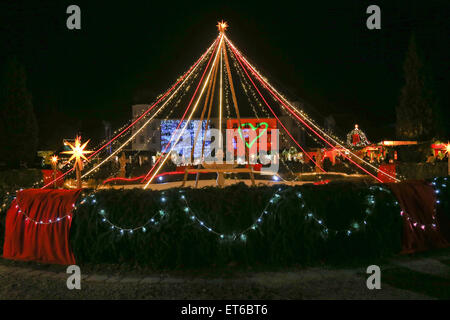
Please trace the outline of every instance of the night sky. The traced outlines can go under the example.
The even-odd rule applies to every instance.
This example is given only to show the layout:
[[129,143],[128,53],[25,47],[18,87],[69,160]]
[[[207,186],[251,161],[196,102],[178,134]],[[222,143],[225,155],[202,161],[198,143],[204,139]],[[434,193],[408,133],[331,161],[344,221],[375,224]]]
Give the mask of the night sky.
[[[308,103],[306,110],[320,124],[326,116],[333,114],[341,137],[357,123],[365,130],[370,140],[375,141],[385,138],[394,138],[395,109],[403,82],[402,66],[411,33],[414,30],[423,60],[434,80],[437,94],[448,119],[449,99],[449,1],[365,1],[357,0],[335,1],[273,1],[269,2],[225,1],[206,4],[193,1],[178,2],[170,1],[74,1],[2,1],[0,8],[1,37],[0,56],[0,70],[8,57],[15,55],[25,65],[28,77],[28,87],[33,96],[33,102],[40,126],[40,141],[47,140],[57,132],[59,138],[74,136],[79,131],[90,137],[100,137],[103,132],[102,120],[111,121],[116,128],[131,119],[131,104],[136,103],[149,103],[160,93],[171,85],[205,50],[217,35],[216,22],[223,19],[229,23],[228,35],[241,51],[277,88],[292,100],[301,100]],[[371,4],[380,5],[382,14],[382,30],[368,30],[366,26],[366,7]],[[75,3],[81,7],[81,30],[67,30],[66,25],[66,7]]]

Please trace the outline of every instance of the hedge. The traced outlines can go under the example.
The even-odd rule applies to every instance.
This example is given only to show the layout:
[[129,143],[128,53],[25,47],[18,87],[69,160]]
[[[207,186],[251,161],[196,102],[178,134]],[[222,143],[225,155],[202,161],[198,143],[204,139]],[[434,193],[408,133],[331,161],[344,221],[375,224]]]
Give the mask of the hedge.
[[[79,206],[73,220],[71,235],[71,244],[78,263],[119,263],[147,265],[157,268],[184,268],[227,265],[232,262],[242,265],[288,266],[294,264],[309,265],[319,263],[338,263],[383,257],[401,251],[402,222],[396,201],[390,192],[381,191],[367,185],[347,182],[316,186],[312,184],[294,187],[281,186],[280,197],[268,210],[272,214],[264,215],[262,223],[256,229],[248,231],[246,241],[221,239],[190,219],[190,215],[184,211],[185,203],[179,199],[182,194],[187,198],[192,209],[204,223],[225,234],[238,232],[252,225],[279,186],[249,187],[243,184],[238,184],[221,189],[211,187],[200,189],[184,189],[183,193],[178,188],[165,191],[164,196],[167,200],[162,206],[161,192],[141,189],[125,190],[102,190],[95,194],[95,204],[90,200],[87,204]],[[111,230],[109,225],[103,221],[99,211],[104,210],[107,218],[116,225],[125,228],[142,225],[161,209],[167,213],[154,228],[149,228],[146,232],[138,231],[121,235],[117,230]],[[307,216],[309,212],[331,229],[343,230],[336,235],[331,232],[326,237],[323,226]],[[369,195],[373,195],[375,201],[372,213],[366,217]],[[355,221],[360,223],[360,230],[354,230],[351,226]],[[299,192],[306,206],[302,207]],[[349,236],[345,231],[349,229],[353,231]],[[365,218],[367,225],[362,224]]]
[[[221,189],[211,187],[200,189],[172,189],[164,191],[164,196],[158,191],[137,189],[127,190],[101,190],[95,193],[95,204],[89,196],[85,204],[79,205],[74,215],[70,237],[71,245],[78,263],[106,263],[150,266],[156,268],[189,268],[227,265],[231,262],[251,266],[278,266],[328,264],[345,264],[387,257],[401,250],[402,222],[396,201],[390,192],[382,191],[375,185],[344,182],[332,182],[321,186],[310,184],[295,187],[283,186],[270,186],[249,187],[243,184],[238,184]],[[221,239],[190,219],[190,215],[184,211],[185,204],[180,198],[181,194],[188,200],[191,210],[207,225],[224,234],[238,232],[252,225],[275,193],[280,194],[280,198],[267,208],[270,214],[264,216],[257,229],[248,231],[246,241]],[[103,221],[99,212],[103,208],[108,219],[116,225],[127,228],[141,225],[161,209],[168,214],[157,219],[158,225],[144,232],[140,231],[122,235]],[[438,210],[449,214],[450,187],[443,187],[445,177],[431,180],[440,188]],[[5,215],[3,211],[0,215],[0,253],[3,248]],[[343,230],[336,235],[331,232],[326,237],[323,226],[316,221],[321,220],[330,229]],[[355,231],[351,226],[356,221],[361,222],[365,219],[368,224]],[[367,216],[368,201],[372,194],[374,202],[372,212]],[[316,220],[309,218],[307,213],[312,213]],[[353,231],[348,237],[346,230]],[[161,201],[162,195],[167,201]]]
[[23,188],[31,187],[34,183],[39,182],[42,178],[42,171],[39,169],[11,169],[9,170],[0,171],[0,192],[3,192],[4,190],[11,191],[15,191],[16,189]]
[[430,163],[397,163],[396,167],[398,174],[407,178],[408,179],[415,179],[419,180],[430,179],[434,177],[444,177],[448,175],[448,165],[447,161],[443,162],[437,162],[432,164]]

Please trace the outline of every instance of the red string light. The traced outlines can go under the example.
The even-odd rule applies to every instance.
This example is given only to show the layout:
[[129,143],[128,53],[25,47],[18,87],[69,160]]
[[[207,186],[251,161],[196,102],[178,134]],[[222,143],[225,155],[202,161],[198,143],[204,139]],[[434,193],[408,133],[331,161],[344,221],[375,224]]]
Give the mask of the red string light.
[[288,130],[283,124],[277,116],[273,110],[267,102],[255,84],[247,72],[247,71],[242,64],[240,57],[236,55],[236,53],[231,46],[232,50],[232,51],[243,69],[248,78],[251,82],[260,96],[261,98],[277,120],[278,122],[283,128],[289,136],[294,142],[307,156],[314,164],[322,170],[322,172],[326,172],[319,164],[315,162],[312,158],[304,149],[294,138]]
[[[190,73],[195,66],[199,64],[206,54],[209,52],[209,48],[189,69],[182,77],[178,79],[176,83],[168,90],[164,94],[164,95],[160,98],[140,116],[128,126],[119,133],[108,142],[101,147],[88,157],[89,160],[93,157],[127,131],[139,121],[157,105],[171,92],[175,89],[180,82]],[[63,174],[42,187],[40,188],[43,189],[51,185],[55,182],[59,180],[74,170],[72,167],[71,169],[67,171]],[[214,40],[215,46],[217,46],[218,38]]]
[[[253,69],[245,60],[241,58],[240,54],[236,52],[232,45],[230,44],[228,39],[226,39],[227,42],[240,63],[243,61],[246,66],[267,90],[284,106],[300,121],[315,134],[334,149],[335,147],[324,138],[311,127],[293,111],[270,89],[260,77]],[[378,181],[382,183],[383,181],[359,165],[350,158],[343,154],[344,157],[354,164],[359,168],[371,176]],[[251,78],[249,78],[252,82],[259,94],[259,90],[256,87]],[[248,77],[248,73],[246,72],[246,73]]]
[[[182,123],[187,113],[188,112],[193,101],[201,84],[211,62],[215,52],[218,46],[218,42],[217,42],[213,51],[213,52],[210,57],[207,65],[198,84],[194,93],[182,117],[179,123],[171,137],[169,141],[162,152],[163,155],[166,152],[170,145],[174,136],[175,136],[175,132],[178,130]],[[147,178],[153,171],[162,158],[163,157],[160,157],[153,166],[144,177],[143,181],[147,179]],[[219,37],[215,40],[218,41]]]

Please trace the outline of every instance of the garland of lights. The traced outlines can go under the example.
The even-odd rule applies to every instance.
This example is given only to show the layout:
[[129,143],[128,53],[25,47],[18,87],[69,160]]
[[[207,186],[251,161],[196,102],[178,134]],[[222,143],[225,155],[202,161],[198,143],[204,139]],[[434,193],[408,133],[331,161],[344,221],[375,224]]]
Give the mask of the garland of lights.
[[[144,233],[148,230],[146,228],[155,227],[160,223],[155,219],[157,216],[161,219],[166,216],[166,211],[162,210],[158,210],[158,212],[153,215],[147,222],[142,225],[136,227],[130,228],[125,228],[118,226],[111,222],[109,218],[108,218],[104,209],[99,209],[98,214],[102,217],[101,220],[102,222],[108,224],[111,230],[116,230],[121,234],[119,235],[124,235],[125,233],[132,234],[136,231],[140,230]],[[168,200],[163,196],[160,200],[164,203]],[[164,195],[164,192],[161,194]]]
[[[267,210],[269,206],[279,200],[280,196],[276,191],[264,208],[262,212],[255,221],[252,225],[240,232],[227,235],[216,231],[211,227],[206,224],[202,220],[198,218],[198,216],[191,208],[185,195],[181,194],[180,199],[184,201],[185,205],[184,209],[183,209],[186,214],[189,215],[190,220],[197,222],[200,227],[218,236],[221,240],[225,240],[234,241],[238,239],[243,240],[241,241],[246,241],[247,238],[246,233],[252,230],[256,230],[259,225],[263,222],[263,216],[271,213]],[[281,192],[281,188],[277,190]]]
[[[201,229],[206,230],[218,236],[219,240],[225,240],[234,241],[238,239],[242,241],[246,241],[248,232],[255,231],[264,222],[264,217],[273,213],[269,208],[274,204],[282,200],[282,195],[290,190],[289,188],[284,189],[278,188],[273,194],[256,220],[247,228],[240,232],[229,234],[224,234],[217,231],[202,220],[198,216],[190,206],[183,190],[179,190],[180,198],[185,204],[183,211],[188,215],[190,220],[197,223]],[[306,220],[313,222],[318,226],[322,228],[321,235],[325,240],[330,234],[335,235],[341,233],[348,236],[367,227],[367,223],[368,217],[372,214],[376,204],[374,192],[378,191],[387,193],[395,198],[390,189],[377,185],[368,188],[373,192],[366,197],[367,207],[364,212],[365,216],[359,221],[353,221],[348,228],[340,230],[329,228],[322,218],[315,216],[309,209],[305,217]],[[120,235],[131,234],[139,230],[145,233],[149,228],[157,226],[161,220],[154,219],[157,217],[167,218],[168,214],[165,210],[161,209],[150,218],[145,224],[135,227],[125,228],[116,225],[107,217],[105,209],[100,208],[98,212],[102,222],[108,224],[110,231],[118,231]],[[30,221],[37,225],[48,225],[60,222],[67,218],[68,219],[72,218],[79,206],[74,203],[72,211],[64,215],[53,220],[49,219],[46,221],[32,219],[20,206],[16,196],[12,196],[8,193],[6,197],[16,201],[17,214],[24,216],[26,221]],[[436,216],[433,213],[431,224],[424,224],[414,219],[401,209],[399,215],[404,218],[409,224],[411,228],[424,231],[430,229],[437,230]],[[439,184],[439,178],[434,178],[431,184],[434,188],[437,199],[435,204],[440,204],[439,195],[442,188],[447,188],[447,177]],[[94,194],[98,191],[94,191],[87,195],[83,194],[79,205],[87,204],[98,205]],[[300,208],[306,208],[306,202],[301,192],[297,192],[296,195],[300,202]],[[165,204],[168,200],[163,191],[161,194],[160,202]],[[4,202],[1,208],[3,209],[8,205]],[[399,206],[398,201],[394,201],[395,206]]]
[[18,215],[22,214],[25,218],[26,221],[30,221],[36,225],[47,225],[62,221],[66,218],[69,220],[71,219],[73,212],[74,207],[75,209],[75,204],[72,204],[72,208],[71,212],[67,213],[61,217],[57,217],[55,220],[49,219],[47,221],[39,220],[39,221],[32,218],[24,211],[20,208],[19,202],[17,198],[15,196],[16,203],[15,207],[17,210],[17,215]]
[[[369,145],[370,143],[367,138],[364,132],[358,128],[357,124],[354,129],[350,131],[347,135],[347,145],[351,147],[363,147]],[[358,135],[360,139],[360,140],[355,143],[354,144],[352,140],[354,135]]]

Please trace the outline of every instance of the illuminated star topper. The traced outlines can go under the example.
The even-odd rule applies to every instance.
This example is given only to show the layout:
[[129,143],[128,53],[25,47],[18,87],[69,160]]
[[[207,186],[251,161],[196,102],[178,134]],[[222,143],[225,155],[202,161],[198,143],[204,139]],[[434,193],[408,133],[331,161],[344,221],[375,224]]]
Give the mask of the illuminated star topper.
[[81,159],[89,160],[85,157],[85,154],[89,154],[95,151],[90,151],[84,150],[89,141],[89,140],[82,145],[81,144],[81,137],[77,136],[74,145],[68,142],[65,143],[73,150],[61,152],[65,154],[70,154],[72,155],[68,161],[70,162],[73,159],[75,159],[74,167],[77,167],[81,169],[83,168],[83,165]]
[[228,27],[228,25],[226,21],[225,23],[222,19],[222,21],[218,22],[217,26],[220,33],[221,31],[221,33],[225,32]]

